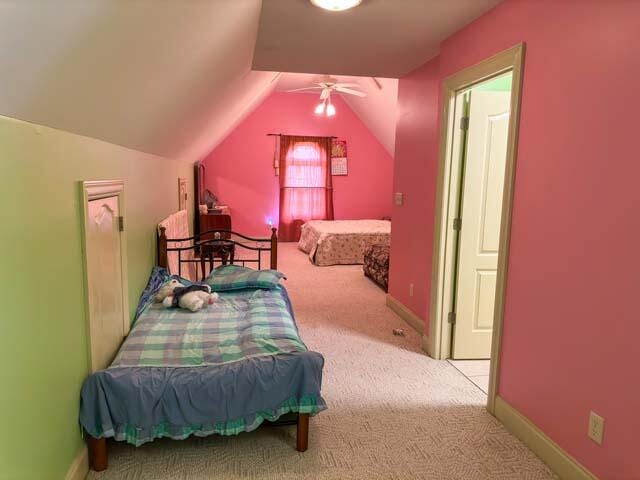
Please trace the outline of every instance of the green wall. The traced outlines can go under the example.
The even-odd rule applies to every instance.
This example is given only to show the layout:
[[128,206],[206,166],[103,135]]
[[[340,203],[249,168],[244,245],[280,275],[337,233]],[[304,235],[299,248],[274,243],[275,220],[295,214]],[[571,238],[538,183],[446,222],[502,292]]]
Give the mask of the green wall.
[[0,479],[63,480],[71,463],[82,447],[78,418],[80,385],[88,373],[88,356],[81,239],[81,209],[78,180],[121,179],[125,181],[125,220],[129,268],[129,302],[132,313],[155,260],[155,227],[158,221],[178,209],[177,177],[186,177],[193,192],[193,164],[146,154],[96,140],[0,116],[0,177],[2,181],[0,200],[2,271],[0,279],[0,429]]
[[474,87],[473,86],[473,90],[484,91],[510,91],[512,86],[512,73],[508,73],[482,83]]

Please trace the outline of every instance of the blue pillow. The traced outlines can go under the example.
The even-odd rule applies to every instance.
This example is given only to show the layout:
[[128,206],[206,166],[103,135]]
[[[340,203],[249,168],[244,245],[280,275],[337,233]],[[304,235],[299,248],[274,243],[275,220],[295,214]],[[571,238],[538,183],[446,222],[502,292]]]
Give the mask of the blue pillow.
[[286,279],[285,275],[280,272],[273,270],[255,270],[250,268],[234,265],[223,265],[213,270],[205,280],[214,292],[220,292],[247,289],[273,289],[277,287],[282,278]]

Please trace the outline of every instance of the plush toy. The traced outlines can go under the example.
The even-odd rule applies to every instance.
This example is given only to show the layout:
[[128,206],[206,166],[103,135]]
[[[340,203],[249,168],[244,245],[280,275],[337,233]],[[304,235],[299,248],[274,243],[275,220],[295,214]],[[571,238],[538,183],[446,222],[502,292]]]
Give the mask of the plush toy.
[[218,298],[218,293],[211,293],[211,288],[207,285],[196,284],[186,287],[177,280],[173,279],[163,285],[155,296],[155,302],[162,302],[166,308],[177,307],[187,309],[193,312],[197,311],[207,305],[214,304]]

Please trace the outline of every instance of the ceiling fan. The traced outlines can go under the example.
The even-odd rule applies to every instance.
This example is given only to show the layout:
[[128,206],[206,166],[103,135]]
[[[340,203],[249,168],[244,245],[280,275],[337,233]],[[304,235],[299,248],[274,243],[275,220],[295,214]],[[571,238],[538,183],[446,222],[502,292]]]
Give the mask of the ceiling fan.
[[288,90],[288,92],[297,92],[315,90],[320,90],[320,104],[316,107],[315,112],[317,114],[322,114],[326,113],[327,116],[331,116],[335,115],[335,108],[331,103],[330,97],[332,92],[338,92],[350,95],[355,95],[361,97],[366,97],[366,93],[359,90],[355,90],[354,87],[359,87],[359,84],[353,83],[339,83],[335,78],[327,77],[319,82],[313,82],[314,86]]

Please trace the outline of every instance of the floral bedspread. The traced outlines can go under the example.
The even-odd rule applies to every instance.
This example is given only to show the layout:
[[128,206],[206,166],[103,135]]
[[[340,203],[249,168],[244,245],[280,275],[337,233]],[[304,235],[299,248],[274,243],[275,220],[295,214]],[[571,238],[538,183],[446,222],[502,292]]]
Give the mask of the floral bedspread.
[[387,245],[371,245],[365,250],[363,271],[366,276],[370,278],[379,285],[386,291],[388,291],[389,258],[390,254],[390,247]]
[[384,220],[344,220],[326,221],[314,220],[306,223],[302,226],[301,238],[298,243],[298,248],[308,254],[311,262],[319,266],[324,266],[340,264],[363,264],[364,252],[367,247],[373,244],[390,245],[391,222]]

